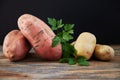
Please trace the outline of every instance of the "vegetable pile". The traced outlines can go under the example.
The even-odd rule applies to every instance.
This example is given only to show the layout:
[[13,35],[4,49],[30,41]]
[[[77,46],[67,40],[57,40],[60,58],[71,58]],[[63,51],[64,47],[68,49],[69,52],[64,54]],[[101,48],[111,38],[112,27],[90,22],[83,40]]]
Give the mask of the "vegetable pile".
[[[108,45],[97,44],[95,35],[89,32],[82,32],[75,41],[71,44],[70,41],[74,39],[73,35],[74,33],[74,24],[64,24],[62,21],[62,19],[58,20],[57,20],[54,18],[48,18],[48,25],[40,19],[32,15],[28,14],[22,14],[18,19],[18,26],[20,30],[13,30],[8,33],[5,37],[3,44],[3,52],[6,57],[7,58],[11,61],[17,61],[22,60],[32,47],[41,59],[48,60],[59,60],[60,63],[67,63],[71,65],[78,64],[76,65],[87,66],[89,65],[89,62],[88,62],[92,57],[93,56],[98,59],[100,60],[109,61],[113,59],[115,55],[114,54],[114,49]],[[51,27],[51,28],[49,27],[50,25]]]

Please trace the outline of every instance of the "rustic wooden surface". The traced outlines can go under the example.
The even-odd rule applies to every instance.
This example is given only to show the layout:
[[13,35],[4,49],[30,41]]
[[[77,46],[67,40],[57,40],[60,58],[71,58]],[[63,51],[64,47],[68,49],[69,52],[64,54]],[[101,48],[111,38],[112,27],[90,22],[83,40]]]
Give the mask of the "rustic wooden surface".
[[59,80],[63,79],[72,80],[105,80],[120,80],[120,45],[112,45],[112,46],[115,50],[115,55],[116,53],[115,59],[109,62],[105,62],[92,60],[88,61],[90,62],[90,66],[81,66],[73,65],[73,66],[66,64],[50,61],[44,61],[40,60],[40,58],[36,56],[36,55],[32,53],[34,52],[30,52],[24,60],[17,62],[11,62],[3,56],[2,49],[2,47],[0,47],[0,80],[42,80],[52,80],[54,79]]

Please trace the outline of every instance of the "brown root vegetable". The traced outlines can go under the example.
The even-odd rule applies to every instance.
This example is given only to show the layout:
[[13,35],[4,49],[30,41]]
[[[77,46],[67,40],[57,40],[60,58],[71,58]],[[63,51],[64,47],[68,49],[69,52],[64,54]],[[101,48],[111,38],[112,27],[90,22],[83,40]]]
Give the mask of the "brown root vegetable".
[[48,25],[38,18],[32,15],[28,14],[23,14],[23,15],[19,17],[18,22],[19,29],[20,29],[23,34],[28,40],[29,41],[36,52],[42,59],[49,60],[57,60],[61,58],[62,52],[61,44],[57,45],[56,47],[52,47],[52,39],[53,39],[55,35],[53,31],[52,31]]
[[27,53],[31,48],[30,44],[28,42],[21,32],[18,30],[13,30],[11,31],[5,36],[3,44],[3,54],[11,61],[17,61],[23,59],[26,55]]
[[115,51],[114,50],[111,46],[107,45],[96,44],[96,46],[94,52],[94,57],[100,60],[107,61],[112,60],[113,59],[115,55]]
[[95,35],[91,34],[93,33],[88,32],[84,32],[82,33],[81,33],[77,39],[74,44],[74,46],[77,51],[76,55],[79,56],[84,56],[88,61],[90,59],[94,51],[94,50],[96,43],[96,39]]

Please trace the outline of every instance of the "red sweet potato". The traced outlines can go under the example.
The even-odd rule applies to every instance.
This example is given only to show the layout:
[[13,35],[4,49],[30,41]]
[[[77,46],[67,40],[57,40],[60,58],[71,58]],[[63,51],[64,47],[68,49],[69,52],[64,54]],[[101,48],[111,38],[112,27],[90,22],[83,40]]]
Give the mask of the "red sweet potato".
[[3,54],[11,61],[17,61],[23,59],[26,55],[29,50],[30,50],[31,46],[30,45],[26,39],[23,35],[19,30],[13,30],[11,31],[5,36],[3,44]]
[[20,16],[18,20],[18,26],[21,31],[23,34],[28,40],[31,44],[34,49],[42,59],[49,60],[59,60],[61,58],[62,52],[61,44],[56,46],[57,47],[53,47],[51,46],[52,44],[52,39],[53,39],[55,35],[54,33],[48,25],[44,22],[38,18],[32,15],[28,14],[23,14],[25,15]]

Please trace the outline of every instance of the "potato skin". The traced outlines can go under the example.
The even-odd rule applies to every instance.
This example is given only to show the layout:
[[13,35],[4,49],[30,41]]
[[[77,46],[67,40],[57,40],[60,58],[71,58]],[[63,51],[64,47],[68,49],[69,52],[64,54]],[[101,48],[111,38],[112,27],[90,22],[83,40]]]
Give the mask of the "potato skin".
[[5,36],[3,44],[3,54],[11,61],[18,61],[24,58],[28,52],[31,48],[30,44],[28,42],[21,32],[18,30],[13,30],[11,31]]
[[61,58],[62,54],[62,48],[61,44],[58,45],[54,47],[52,47],[52,39],[53,39],[55,35],[53,31],[52,31],[48,25],[38,18],[30,14],[24,14],[20,16],[18,20],[18,26],[21,31],[23,34],[27,39],[29,41],[33,48],[39,56],[41,58],[45,60],[59,60]]
[[74,41],[70,44],[74,46],[75,42],[76,41]]
[[91,34],[93,33],[87,32],[82,32],[77,39],[74,45],[74,46],[77,51],[76,55],[78,56],[82,56],[86,57],[86,58],[88,61],[91,57],[94,51],[96,43],[96,39],[95,35]]
[[115,55],[115,51],[114,50],[111,46],[107,45],[96,44],[95,50],[94,53],[94,57],[100,60],[107,61],[109,61],[113,59]]

